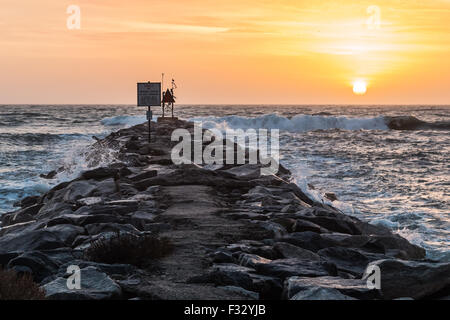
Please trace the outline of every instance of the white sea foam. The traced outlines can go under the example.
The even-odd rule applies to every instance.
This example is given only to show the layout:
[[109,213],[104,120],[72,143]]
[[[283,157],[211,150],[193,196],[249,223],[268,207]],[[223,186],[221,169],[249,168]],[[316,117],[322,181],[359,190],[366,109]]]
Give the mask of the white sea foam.
[[289,118],[273,114],[270,114],[252,118],[239,116],[211,117],[206,117],[190,118],[191,121],[199,122],[203,124],[204,128],[212,129],[212,128],[221,130],[230,129],[258,129],[262,128],[267,129],[278,129],[290,132],[301,132],[317,130],[343,129],[346,130],[388,130],[384,117],[382,116],[370,118],[353,118],[341,116],[327,116],[299,115]]
[[[353,206],[349,203],[342,201],[337,200],[333,201],[326,198],[323,193],[316,189],[311,188],[306,177],[305,173],[302,169],[298,169],[292,173],[293,178],[293,182],[297,184],[302,191],[312,200],[321,203],[331,206],[347,214],[352,215],[355,213]],[[303,169],[306,170],[306,168]]]
[[106,118],[102,120],[101,121],[102,124],[106,126],[119,126],[124,125],[128,127],[128,126],[132,126],[143,123],[146,121],[146,116],[132,116],[120,115],[122,116],[117,116]]

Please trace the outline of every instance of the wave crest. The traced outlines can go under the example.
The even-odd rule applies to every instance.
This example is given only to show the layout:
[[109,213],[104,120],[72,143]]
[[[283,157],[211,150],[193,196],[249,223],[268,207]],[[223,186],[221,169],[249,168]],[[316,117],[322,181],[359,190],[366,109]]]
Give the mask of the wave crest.
[[123,125],[132,126],[140,124],[145,122],[147,117],[143,116],[129,116],[124,115],[120,116],[116,116],[102,119],[100,123],[106,126],[118,126]]
[[346,130],[388,130],[388,127],[383,116],[368,118],[353,118],[341,116],[327,116],[305,115],[297,115],[291,118],[284,117],[274,114],[271,114],[252,118],[237,116],[213,117],[193,118],[189,120],[199,122],[205,127],[210,129],[215,128],[220,130],[229,129],[278,129],[291,132],[302,132],[318,130],[343,129]]

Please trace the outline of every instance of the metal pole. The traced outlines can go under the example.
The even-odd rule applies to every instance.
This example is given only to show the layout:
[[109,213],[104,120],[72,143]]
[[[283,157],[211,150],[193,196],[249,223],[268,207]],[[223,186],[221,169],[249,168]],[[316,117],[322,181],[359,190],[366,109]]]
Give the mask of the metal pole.
[[[148,116],[147,115],[148,121],[148,141],[150,144],[151,140],[151,118]],[[148,106],[148,115],[150,114],[151,108],[152,107]]]

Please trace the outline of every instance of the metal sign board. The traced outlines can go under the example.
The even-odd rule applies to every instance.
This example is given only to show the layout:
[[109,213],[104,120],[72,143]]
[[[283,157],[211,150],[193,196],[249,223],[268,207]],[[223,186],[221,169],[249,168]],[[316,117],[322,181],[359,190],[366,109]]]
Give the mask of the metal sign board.
[[137,104],[139,106],[161,106],[161,82],[147,82],[145,83],[137,83],[137,97],[138,95]]

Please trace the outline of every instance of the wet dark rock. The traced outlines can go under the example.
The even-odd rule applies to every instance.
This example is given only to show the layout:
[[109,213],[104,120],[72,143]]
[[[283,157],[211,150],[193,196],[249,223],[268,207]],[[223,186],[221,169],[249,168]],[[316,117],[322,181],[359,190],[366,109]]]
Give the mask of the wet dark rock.
[[40,196],[28,196],[15,203],[14,204],[15,207],[19,207],[24,208],[29,207],[36,204],[40,202],[41,198]]
[[323,261],[326,261],[335,264],[337,267],[338,271],[342,271],[346,273],[349,273],[359,278],[361,278],[363,275],[369,262],[378,260],[386,258],[386,256],[382,254],[370,253],[359,249],[336,247],[329,247],[331,248],[320,249],[317,253]]
[[397,116],[393,117],[391,116],[387,116],[386,115],[385,120],[387,124],[390,129],[399,130],[413,130],[425,125],[427,123],[423,121],[418,119],[413,116]]
[[[285,285],[285,293],[288,298],[294,297],[297,293],[308,290],[308,295],[304,294],[304,298],[311,294],[311,290],[316,288],[331,289],[338,290],[341,294],[359,299],[374,299],[379,298],[380,295],[377,289],[368,289],[366,281],[358,279],[344,279],[336,277],[324,276],[326,277],[317,277],[313,278],[307,277],[292,277],[286,280]],[[301,298],[297,295],[297,299]]]
[[153,156],[146,162],[149,164],[154,164],[165,165],[165,166],[173,164],[171,157],[167,155],[156,155],[158,156]]
[[314,205],[314,201],[309,198],[295,183],[289,183],[287,186],[298,198],[304,202],[309,205]]
[[369,266],[376,266],[380,268],[381,280],[381,291],[384,299],[391,299],[403,297],[411,297],[415,299],[425,298],[445,289],[450,287],[450,263],[432,263],[412,261],[407,261],[388,259],[371,262]]
[[28,232],[13,233],[7,234],[0,238],[0,252],[22,251],[37,250],[47,250],[65,247],[64,241],[62,241],[57,233],[51,231],[45,230],[36,230]]
[[77,259],[78,260],[73,260],[62,265],[61,265],[57,274],[59,276],[65,276],[67,268],[71,265],[76,265],[82,269],[89,267],[94,267],[98,270],[107,274],[115,277],[119,275],[124,276],[130,275],[136,273],[136,267],[128,264],[109,264],[83,260]]
[[301,209],[303,207],[297,204],[289,204],[285,206],[281,209],[282,214],[283,213],[292,213],[296,212]]
[[82,178],[88,180],[92,179],[97,180],[102,180],[108,178],[115,177],[119,174],[119,170],[117,169],[101,167],[102,168],[98,168],[91,170],[83,172],[81,175]]
[[56,176],[58,172],[54,170],[50,171],[49,173],[45,174],[40,174],[39,176],[44,179],[52,179]]
[[[339,233],[326,233],[320,235],[322,240],[323,239],[327,241],[333,245],[331,245],[326,247],[346,247],[359,248],[364,246],[369,240],[371,236],[365,235],[351,235]],[[371,248],[365,248],[369,251],[379,253],[384,253],[384,248],[380,246],[374,246]]]
[[273,219],[271,219],[271,221],[280,225],[284,227],[287,232],[294,232],[295,230],[295,228],[296,220],[291,218],[285,217],[277,217]]
[[139,181],[155,177],[157,176],[157,170],[149,170],[139,174],[129,176],[128,179],[129,179],[136,182],[137,181]]
[[321,257],[317,254],[313,252],[306,249],[301,248],[286,242],[279,242],[274,245],[274,248],[279,254],[282,258],[291,259],[291,258],[296,259],[300,259],[312,261],[319,261]]
[[91,238],[90,236],[80,235],[75,238],[70,247],[75,248],[82,245],[86,243],[86,244],[90,242]]
[[47,299],[54,300],[107,300],[120,297],[122,293],[120,286],[116,283],[108,276],[102,272],[91,266],[80,270],[81,278],[81,290],[76,290],[68,289],[67,284],[67,279],[62,277],[57,278],[53,281],[48,283],[43,286],[46,292]]
[[68,203],[61,200],[53,199],[52,199],[41,208],[35,218],[37,221],[41,221],[47,219],[48,219],[59,216],[66,213],[72,213],[73,208],[74,208],[72,203]]
[[360,248],[361,249],[368,252],[385,254],[389,256],[405,259],[421,259],[425,257],[425,250],[422,248],[410,243],[405,239],[397,235],[384,236],[378,235],[357,235],[335,234],[321,234],[322,238],[335,243],[333,246],[340,247]]
[[262,263],[256,265],[256,271],[261,274],[275,277],[283,279],[288,277],[295,276],[320,277],[321,276],[336,275],[336,270],[335,266],[331,264],[314,261],[303,260],[299,259],[281,259],[277,260],[274,260],[269,263]]
[[70,246],[76,237],[85,233],[85,229],[82,227],[76,226],[69,224],[60,224],[49,227],[48,226],[45,230],[52,233],[57,234],[59,238],[66,246]]
[[311,251],[316,252],[321,249],[334,246],[336,245],[336,242],[330,239],[328,239],[317,233],[310,231],[306,231],[304,232],[297,232],[286,235],[279,239],[279,242],[286,242],[294,245]]
[[286,229],[281,225],[277,223],[268,221],[252,221],[254,224],[268,231],[272,236],[272,238],[280,238],[287,233]]
[[141,147],[139,143],[135,140],[133,139],[135,137],[133,137],[125,144],[125,148],[132,152],[139,150]]
[[337,196],[333,193],[325,193],[324,196],[331,201],[336,201],[338,200]]
[[257,255],[253,254],[242,253],[241,255],[240,253],[238,260],[239,264],[245,267],[254,268],[256,268],[258,264],[263,264],[271,262],[271,260],[261,257]]
[[141,232],[132,225],[130,224],[105,223],[91,223],[93,224],[89,224],[85,225],[85,228],[89,235],[95,235],[106,232],[116,232],[114,233],[122,232],[129,233],[138,234]]
[[234,263],[236,262],[232,254],[229,252],[221,250],[219,250],[215,252],[211,255],[213,263]]
[[252,247],[248,252],[252,254],[254,254],[270,260],[273,260],[279,258],[279,256],[275,249],[273,247],[271,242],[269,245],[260,246],[256,247]]
[[67,202],[74,202],[79,199],[87,197],[95,190],[96,186],[96,185],[88,181],[82,181],[74,181],[69,184],[64,190],[63,200]]
[[253,291],[258,292],[260,296],[260,299],[277,300],[281,298],[283,289],[283,283],[281,279],[274,277],[266,276],[258,274],[250,273],[250,276],[253,282]]
[[277,206],[279,205],[279,202],[275,199],[273,197],[269,197],[265,196],[261,201],[261,205],[264,207],[268,207]]
[[405,239],[397,235],[392,236],[373,236],[362,248],[380,247],[384,248],[384,252],[389,255],[399,258],[404,259],[423,259],[426,253],[424,249],[411,243]]
[[81,207],[82,206],[90,206],[98,204],[102,204],[104,200],[103,199],[102,197],[86,197],[88,198],[83,198],[79,199],[76,201],[76,205]]
[[333,300],[358,300],[347,295],[342,294],[339,290],[333,288],[317,287],[310,287],[300,291],[292,297],[291,296],[290,300],[328,300],[326,301]]
[[3,226],[8,226],[20,223],[32,221],[34,217],[28,214],[27,214],[22,210],[15,212],[6,213],[1,216],[2,227]]
[[229,173],[241,178],[245,178],[247,180],[255,179],[261,176],[261,167],[257,165],[251,164],[246,164],[244,165],[236,166],[229,169],[223,171]]
[[351,221],[347,221],[347,219],[320,216],[318,217],[308,217],[306,216],[302,219],[309,221],[326,229],[330,231],[348,234],[357,235],[361,233],[355,226]]
[[39,282],[55,273],[61,265],[75,259],[75,258],[71,251],[64,249],[60,250],[40,251],[29,251],[24,253],[13,259],[8,263],[7,268],[16,270],[18,272],[27,272],[31,274],[36,282]]
[[6,252],[4,253],[0,253],[0,267],[6,267],[10,260],[14,259],[15,258],[21,254],[18,252]]
[[39,211],[42,208],[43,204],[35,204],[28,207],[9,213],[2,214],[1,217],[2,226],[6,226],[30,221],[34,219],[34,217]]
[[121,191],[120,187],[120,183],[116,180],[112,178],[107,178],[97,183],[96,182],[96,187],[88,194],[91,196],[101,197],[105,195],[110,195]]
[[325,233],[330,232],[325,228],[324,228],[319,225],[309,221],[297,219],[294,224],[292,230],[293,228],[292,232],[300,232],[311,231],[317,233]]

